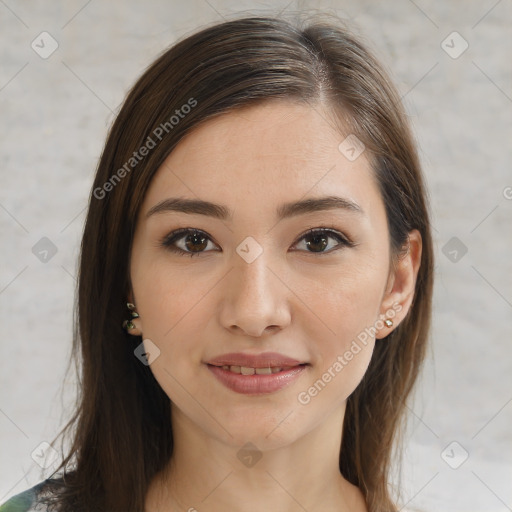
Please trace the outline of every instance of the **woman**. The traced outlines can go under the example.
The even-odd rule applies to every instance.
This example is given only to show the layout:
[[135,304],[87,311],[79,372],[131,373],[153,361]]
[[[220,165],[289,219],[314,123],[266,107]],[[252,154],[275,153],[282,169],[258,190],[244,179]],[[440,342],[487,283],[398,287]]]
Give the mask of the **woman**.
[[377,60],[339,23],[316,21],[303,28],[279,18],[247,17],[212,25],[174,44],[145,71],[128,95],[109,134],[93,183],[81,249],[74,353],[81,363],[80,397],[76,413],[63,432],[73,432],[71,449],[51,478],[9,500],[0,510],[35,510],[35,506],[64,511],[147,511],[294,510],[397,511],[397,496],[390,495],[389,473],[408,398],[421,368],[430,329],[433,257],[427,197],[416,150],[398,95]]

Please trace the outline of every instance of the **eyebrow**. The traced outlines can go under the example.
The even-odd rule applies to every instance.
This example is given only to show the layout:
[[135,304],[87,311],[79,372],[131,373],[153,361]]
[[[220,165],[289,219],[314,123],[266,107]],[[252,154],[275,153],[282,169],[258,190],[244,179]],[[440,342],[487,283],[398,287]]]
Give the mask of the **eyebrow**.
[[[280,220],[299,215],[336,209],[341,209],[349,212],[353,212],[363,215],[365,214],[362,208],[356,203],[349,199],[336,196],[327,196],[316,198],[310,198],[294,202],[284,203],[277,208],[276,217]],[[183,198],[167,198],[154,205],[146,214],[146,219],[153,215],[168,212],[177,212],[209,216],[221,220],[232,220],[232,213],[230,209],[223,205],[203,200]]]

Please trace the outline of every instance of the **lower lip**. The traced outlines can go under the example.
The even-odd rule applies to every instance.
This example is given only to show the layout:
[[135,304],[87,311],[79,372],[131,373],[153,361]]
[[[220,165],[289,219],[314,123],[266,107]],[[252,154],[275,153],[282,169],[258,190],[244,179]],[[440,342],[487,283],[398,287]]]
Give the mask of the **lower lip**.
[[217,366],[207,364],[209,369],[220,382],[230,389],[238,393],[252,395],[266,394],[278,391],[282,389],[298,379],[302,372],[306,369],[305,365],[296,366],[274,374],[252,375],[244,375],[235,373]]

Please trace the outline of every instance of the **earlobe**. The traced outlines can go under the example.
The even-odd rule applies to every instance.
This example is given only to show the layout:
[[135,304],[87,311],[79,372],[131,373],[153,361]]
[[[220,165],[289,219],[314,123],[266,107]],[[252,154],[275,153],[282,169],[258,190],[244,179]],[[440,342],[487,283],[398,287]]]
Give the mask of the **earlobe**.
[[[395,266],[393,274],[388,282],[385,294],[383,298],[380,315],[385,326],[377,332],[376,338],[380,339],[386,336],[400,323],[407,314],[413,301],[417,277],[421,262],[422,243],[421,235],[417,229],[410,231],[408,240],[407,251],[400,256]],[[385,320],[392,317],[393,325],[389,325]]]

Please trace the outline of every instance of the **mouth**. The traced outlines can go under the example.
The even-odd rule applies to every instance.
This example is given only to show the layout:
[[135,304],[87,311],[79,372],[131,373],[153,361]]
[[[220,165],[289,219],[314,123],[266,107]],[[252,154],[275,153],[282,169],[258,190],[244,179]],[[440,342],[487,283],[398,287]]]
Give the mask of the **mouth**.
[[307,366],[307,363],[302,363],[297,365],[279,366],[255,367],[250,367],[234,365],[219,365],[207,364],[210,366],[214,366],[223,370],[228,371],[235,374],[247,376],[254,375],[268,375],[280,373],[284,371],[303,366]]
[[310,365],[306,363],[300,363],[293,366],[279,366],[253,367],[234,365],[221,365],[207,364],[207,367],[216,379],[219,382],[226,388],[237,393],[247,395],[266,395],[277,392],[297,381]]
[[[259,370],[266,369],[263,373],[277,373],[277,369],[273,372],[272,369],[296,367],[307,363],[276,352],[265,352],[257,354],[239,352],[237,353],[229,353],[221,355],[207,361],[207,364],[223,368],[236,373],[242,373],[246,375],[257,373],[251,370]],[[270,372],[268,370],[270,367]]]

